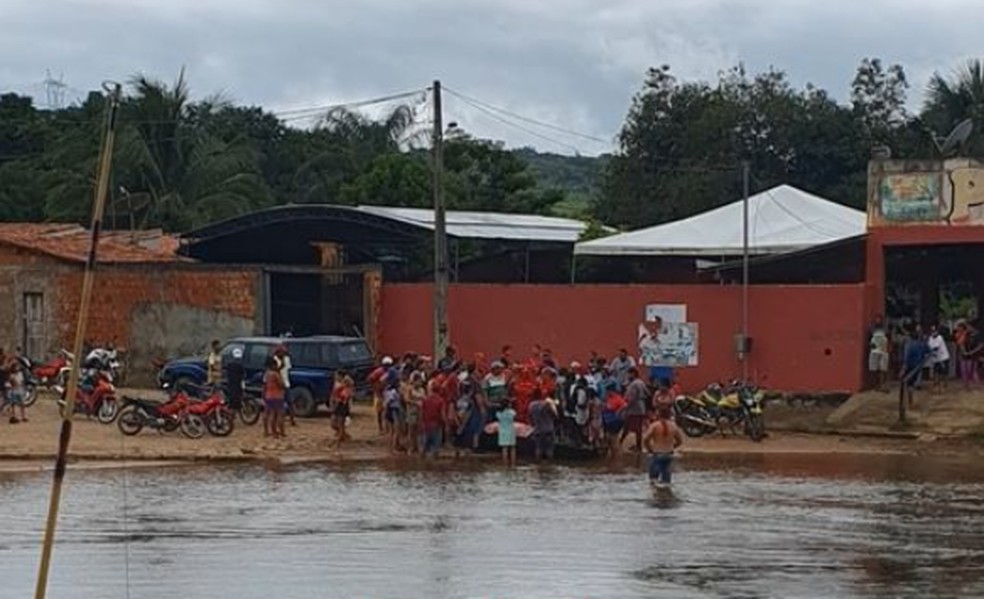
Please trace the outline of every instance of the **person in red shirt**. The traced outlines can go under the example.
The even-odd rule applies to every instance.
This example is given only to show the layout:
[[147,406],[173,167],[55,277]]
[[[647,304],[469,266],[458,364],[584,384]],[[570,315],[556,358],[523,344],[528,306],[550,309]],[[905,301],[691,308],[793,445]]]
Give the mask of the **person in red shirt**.
[[354,393],[355,386],[354,381],[348,373],[339,369],[335,374],[334,385],[331,393],[330,404],[332,415],[331,425],[336,435],[329,445],[340,451],[343,441],[351,439],[346,430],[347,423],[350,413],[350,403]]
[[436,457],[442,442],[442,437],[445,426],[445,417],[446,401],[439,393],[434,379],[428,386],[428,394],[422,402],[421,407],[422,454],[425,458]]
[[514,408],[516,412],[515,421],[529,424],[529,406],[538,387],[538,383],[533,373],[534,372],[528,365],[520,368],[518,372],[513,378],[511,382],[511,395],[514,401]]
[[608,447],[609,456],[614,458],[619,455],[621,449],[620,434],[625,424],[624,411],[628,404],[625,398],[613,388],[609,388],[602,413],[602,424]]

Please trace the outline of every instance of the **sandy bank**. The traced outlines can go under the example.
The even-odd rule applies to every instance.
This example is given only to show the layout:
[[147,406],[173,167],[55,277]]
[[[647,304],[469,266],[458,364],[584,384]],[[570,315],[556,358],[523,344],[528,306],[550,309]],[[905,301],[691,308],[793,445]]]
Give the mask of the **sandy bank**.
[[[288,427],[288,439],[276,441],[264,438],[261,425],[245,426],[238,422],[232,435],[226,438],[186,439],[178,433],[164,435],[146,430],[133,438],[122,435],[115,425],[103,425],[80,416],[76,417],[70,457],[73,468],[105,468],[121,466],[154,466],[201,462],[272,461],[282,464],[343,460],[350,462],[413,459],[394,455],[389,451],[387,438],[380,435],[368,405],[355,407],[351,432],[354,440],[337,453],[326,446],[332,434],[327,418],[299,419],[296,427]],[[827,410],[777,409],[770,415],[769,424],[779,429],[763,442],[757,444],[740,437],[688,439],[683,449],[684,453],[755,453],[777,453],[800,454],[823,453],[889,454],[906,453],[984,453],[980,444],[966,441],[925,439],[921,440],[861,437],[780,432],[784,428],[801,429],[812,422],[821,422],[830,414]],[[60,423],[56,404],[51,398],[43,397],[28,413],[29,422],[16,424],[0,423],[0,471],[28,471],[50,468],[55,454]]]

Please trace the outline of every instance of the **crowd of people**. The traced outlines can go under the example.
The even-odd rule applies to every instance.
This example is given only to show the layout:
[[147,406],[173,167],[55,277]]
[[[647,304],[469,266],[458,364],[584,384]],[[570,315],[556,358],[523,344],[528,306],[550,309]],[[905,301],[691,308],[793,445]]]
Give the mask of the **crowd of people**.
[[869,370],[876,379],[875,383],[879,389],[886,390],[892,363],[896,362],[899,380],[904,380],[909,391],[921,389],[926,380],[930,382],[932,390],[937,393],[943,392],[951,375],[951,362],[955,359],[955,373],[967,390],[980,383],[982,363],[984,359],[984,342],[977,328],[965,320],[957,321],[951,330],[939,325],[931,325],[927,331],[920,325],[914,324],[894,332],[887,326],[883,317],[877,316],[869,333]]
[[[530,439],[535,459],[553,458],[557,442],[618,455],[627,436],[633,436],[634,448],[638,453],[656,437],[676,439],[679,435],[672,421],[672,405],[678,390],[667,380],[645,380],[633,357],[623,349],[610,361],[593,353],[588,362],[559,366],[550,351],[537,348],[530,358],[515,361],[508,346],[490,364],[481,354],[466,363],[451,346],[436,363],[427,357],[409,353],[396,360],[385,356],[370,376],[379,434],[388,435],[391,451],[432,457],[445,445],[450,445],[456,455],[479,449],[483,434],[498,441],[504,463],[515,464],[518,439]],[[663,422],[657,430],[650,425]]]

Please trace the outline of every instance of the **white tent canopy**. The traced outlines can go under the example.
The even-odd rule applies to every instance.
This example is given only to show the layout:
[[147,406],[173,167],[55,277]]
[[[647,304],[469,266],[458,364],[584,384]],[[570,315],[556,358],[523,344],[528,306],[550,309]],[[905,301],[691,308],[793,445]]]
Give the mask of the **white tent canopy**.
[[[749,251],[753,254],[776,254],[801,250],[864,234],[866,230],[866,213],[838,204],[787,185],[782,185],[749,197]],[[743,254],[743,201],[739,201],[678,221],[576,244],[575,255],[624,256],[733,256]]]

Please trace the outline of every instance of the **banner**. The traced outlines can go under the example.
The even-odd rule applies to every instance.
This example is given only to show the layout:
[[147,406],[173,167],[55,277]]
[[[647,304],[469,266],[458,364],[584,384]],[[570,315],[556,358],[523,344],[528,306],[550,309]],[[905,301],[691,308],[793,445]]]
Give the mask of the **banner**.
[[685,367],[698,366],[698,323],[654,321],[640,323],[638,327],[638,342],[640,361],[644,366]]

